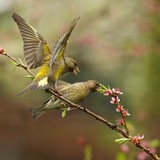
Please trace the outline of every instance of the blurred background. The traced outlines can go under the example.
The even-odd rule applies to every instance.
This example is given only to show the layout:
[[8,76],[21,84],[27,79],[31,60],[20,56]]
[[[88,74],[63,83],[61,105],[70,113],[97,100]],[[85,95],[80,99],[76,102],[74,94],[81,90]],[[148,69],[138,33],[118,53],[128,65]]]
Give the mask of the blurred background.
[[[69,82],[84,81],[90,79],[94,79],[105,85],[109,85],[112,87],[119,87],[124,93],[121,97],[121,101],[125,108],[129,110],[131,116],[127,118],[128,125],[132,135],[144,135],[146,141],[156,140],[160,138],[160,113],[159,109],[160,105],[160,15],[160,1],[156,0],[125,0],[121,1],[115,0],[87,0],[34,0],[0,0],[0,46],[3,47],[8,54],[16,58],[21,58],[24,63],[23,50],[23,43],[17,26],[12,18],[12,13],[16,12],[20,15],[36,29],[44,38],[49,44],[51,48],[58,37],[75,17],[81,17],[71,36],[66,52],[67,55],[75,59],[78,63],[81,71],[77,77],[69,73],[60,78]],[[80,111],[75,110],[69,113],[66,118],[61,119],[61,111],[55,110],[47,113],[39,119],[33,121],[29,112],[30,107],[37,106],[44,102],[50,95],[42,91],[33,91],[27,92],[23,95],[18,97],[16,95],[28,85],[32,81],[24,77],[29,74],[21,68],[18,68],[13,72],[14,67],[5,56],[0,56],[0,159],[5,160],[68,160],[72,159],[81,160],[85,159],[86,146],[89,146],[88,154],[92,154],[92,160],[120,159],[121,147],[113,141],[120,136],[115,132],[86,114]],[[96,93],[94,93],[81,104],[114,123],[121,116],[115,112],[115,107],[109,103],[110,99]],[[130,145],[127,159],[138,159],[139,149],[134,148],[136,146]],[[34,69],[33,73],[37,73]]]

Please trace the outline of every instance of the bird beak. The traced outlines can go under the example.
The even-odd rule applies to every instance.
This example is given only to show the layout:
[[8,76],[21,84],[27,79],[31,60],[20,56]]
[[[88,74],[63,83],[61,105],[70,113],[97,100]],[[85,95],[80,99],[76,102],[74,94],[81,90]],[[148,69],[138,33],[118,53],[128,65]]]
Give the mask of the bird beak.
[[80,72],[79,68],[77,67],[73,70],[73,74],[77,76],[78,72]]
[[101,88],[101,86],[100,86],[96,88],[96,91],[99,91]]

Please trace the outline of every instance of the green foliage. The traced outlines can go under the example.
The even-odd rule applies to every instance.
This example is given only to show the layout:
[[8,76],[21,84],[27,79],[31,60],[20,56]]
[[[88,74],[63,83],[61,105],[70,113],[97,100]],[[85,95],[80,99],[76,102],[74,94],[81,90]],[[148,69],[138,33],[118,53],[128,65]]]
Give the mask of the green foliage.
[[17,63],[11,60],[11,61],[8,62],[12,65],[13,65],[13,70],[14,72],[17,66]]
[[67,108],[65,108],[62,113],[61,115],[63,119],[64,118],[65,118],[67,114]]
[[128,138],[119,138],[121,139],[116,139],[115,142],[120,144],[125,143],[131,140]]
[[104,94],[106,90],[110,89],[110,86],[108,84],[107,88],[105,85],[101,84],[100,85],[101,88],[97,91],[101,94]]
[[28,75],[24,77],[27,78],[28,78],[33,80],[34,78],[34,76]]

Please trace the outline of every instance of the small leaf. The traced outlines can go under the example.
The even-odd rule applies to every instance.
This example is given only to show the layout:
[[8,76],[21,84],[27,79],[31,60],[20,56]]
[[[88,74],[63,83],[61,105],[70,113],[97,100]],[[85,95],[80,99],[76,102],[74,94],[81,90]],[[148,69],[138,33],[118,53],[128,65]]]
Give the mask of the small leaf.
[[105,91],[101,89],[100,89],[97,91],[101,94],[103,94]]
[[30,75],[28,75],[24,77],[27,78],[34,79],[34,76]]
[[62,113],[62,118],[65,118],[67,114],[67,108],[65,108]]
[[9,60],[9,63],[15,66],[17,66],[17,63],[11,60],[10,62]]
[[106,85],[101,84],[100,83],[101,88],[105,90],[109,89],[105,86]]
[[23,63],[21,59],[19,57],[18,59],[21,65],[23,65]]
[[119,138],[121,139],[116,139],[115,142],[120,144],[125,143],[131,140],[129,139],[131,138]]
[[107,86],[108,88],[106,89],[108,89],[112,90],[111,89],[109,85]]
[[16,69],[16,68],[15,66],[13,69],[13,73]]

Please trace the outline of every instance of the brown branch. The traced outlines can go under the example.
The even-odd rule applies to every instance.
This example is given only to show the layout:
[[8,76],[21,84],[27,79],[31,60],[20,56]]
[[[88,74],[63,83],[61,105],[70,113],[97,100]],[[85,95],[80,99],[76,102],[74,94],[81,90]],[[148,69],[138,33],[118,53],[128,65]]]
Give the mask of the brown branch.
[[36,76],[32,73],[31,72],[28,68],[28,67],[18,62],[17,60],[6,53],[1,54],[7,57],[16,63],[16,66],[21,67],[28,72],[31,76],[35,77]]
[[152,157],[153,160],[160,160],[158,156],[157,155],[152,153],[153,152],[149,151],[151,150],[143,146],[139,143],[136,144],[131,141],[132,137],[130,136],[116,125],[110,122],[106,119],[100,116],[86,108],[80,105],[76,104],[75,104],[72,102],[64,98],[63,96],[51,89],[50,88],[48,92],[53,94],[55,96],[59,98],[70,105],[71,107],[76,108],[90,115],[96,119],[97,120],[105,124],[110,128],[113,130],[117,131],[120,134],[124,137],[127,138],[129,138],[131,143],[133,144],[138,148],[139,148],[145,152],[151,157]]
[[127,126],[125,118],[122,113],[121,111],[121,115],[124,122],[124,125],[123,125],[126,131],[126,134],[129,135],[129,131]]
[[[152,153],[149,149],[143,146],[139,143],[136,143],[136,144],[131,141],[132,140],[132,137],[130,136],[129,135],[128,129],[125,123],[125,126],[126,132],[125,132],[116,125],[110,122],[106,119],[100,116],[86,108],[80,105],[76,104],[75,104],[72,102],[63,97],[61,94],[50,88],[51,89],[46,90],[46,92],[50,93],[57,97],[58,98],[59,98],[71,106],[71,107],[76,108],[86,113],[94,118],[99,121],[103,123],[113,130],[114,130],[124,137],[130,139],[130,142],[132,142],[135,146],[139,148],[145,152],[151,157],[152,157],[153,160],[160,160],[160,159],[157,155]],[[31,73],[28,69],[28,67],[18,62],[17,60],[5,53],[1,54],[4,55],[15,62],[17,66],[21,67],[25,70],[31,75],[33,76],[35,75]]]

